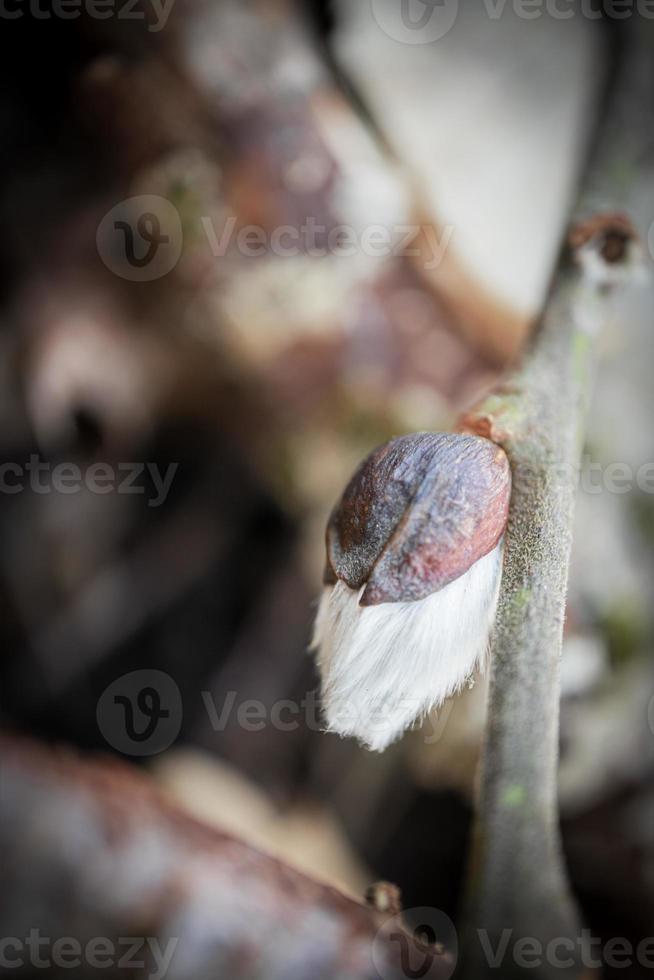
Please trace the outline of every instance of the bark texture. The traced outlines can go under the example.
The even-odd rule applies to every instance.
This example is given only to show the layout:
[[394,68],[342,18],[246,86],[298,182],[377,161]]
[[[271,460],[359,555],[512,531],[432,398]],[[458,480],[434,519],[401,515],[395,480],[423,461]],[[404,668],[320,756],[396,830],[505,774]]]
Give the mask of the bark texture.
[[[157,975],[157,965],[149,954],[154,946],[173,953],[165,972],[166,980],[206,980],[211,977],[250,980],[392,980],[404,977],[402,956],[420,964],[429,980],[446,980],[453,968],[448,956],[433,948],[419,947],[413,937],[402,930],[392,908],[381,913],[363,905],[231,837],[203,825],[171,806],[149,782],[124,764],[106,760],[83,760],[74,753],[49,749],[29,740],[5,735],[0,737],[3,766],[3,788],[0,800],[0,845],[6,857],[0,909],[6,960],[22,958],[18,975],[32,974],[35,964],[25,945],[35,931],[49,942],[37,951],[43,960],[53,957],[55,941],[73,939],[83,945],[105,939],[124,955],[128,937],[144,941],[136,958],[146,962],[128,975],[147,978]],[[93,964],[83,957],[78,970],[69,962],[59,971],[63,977],[95,977]],[[112,978],[126,975],[124,965],[104,954],[105,964],[96,975]],[[59,976],[55,962],[48,975]]]
[[[554,961],[527,972],[535,978],[579,973],[579,922],[564,870],[558,830],[557,779],[559,725],[559,670],[574,508],[584,428],[593,373],[597,338],[615,312],[615,287],[633,279],[639,251],[636,232],[620,209],[626,205],[648,148],[654,86],[651,28],[639,24],[625,45],[574,216],[570,236],[557,269],[539,328],[522,367],[463,421],[462,429],[486,436],[504,448],[511,463],[513,482],[499,609],[493,638],[488,722],[482,765],[479,803],[474,837],[467,916],[469,961],[467,974],[477,980],[492,971],[476,930],[484,929],[494,950],[505,929],[512,929],[511,944],[525,936],[545,944],[560,938],[575,952],[557,950],[554,955],[574,964],[566,968]],[[504,978],[523,973],[509,953],[501,966]]]

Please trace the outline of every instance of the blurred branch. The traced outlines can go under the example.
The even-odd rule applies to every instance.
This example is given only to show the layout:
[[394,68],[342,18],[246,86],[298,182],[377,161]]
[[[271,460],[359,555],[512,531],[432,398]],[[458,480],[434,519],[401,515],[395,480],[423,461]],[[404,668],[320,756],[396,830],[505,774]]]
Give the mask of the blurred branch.
[[[72,752],[54,751],[29,740],[2,734],[3,790],[0,802],[0,844],[7,857],[0,908],[4,934],[26,949],[36,932],[50,945],[42,957],[52,953],[56,940],[86,943],[103,939],[117,946],[126,936],[146,940],[140,952],[172,957],[164,970],[167,980],[219,977],[253,980],[331,980],[402,976],[397,953],[408,949],[426,965],[430,979],[449,977],[453,967],[447,955],[417,947],[408,934],[401,944],[396,918],[390,919],[235,839],[205,826],[176,809],[142,776],[121,763],[105,760],[84,761]],[[110,978],[125,973],[117,962],[112,970],[104,952],[101,973]],[[73,975],[94,976],[93,964],[86,961]],[[68,962],[64,974],[71,976]]]
[[[494,950],[505,928],[513,929],[513,939],[531,937],[545,944],[555,937],[573,941],[578,952],[579,926],[563,863],[558,830],[557,781],[559,726],[559,670],[575,497],[597,337],[614,314],[614,287],[631,279],[639,250],[630,221],[616,210],[627,202],[640,172],[651,131],[654,68],[651,25],[637,25],[622,55],[574,216],[568,244],[555,275],[539,328],[521,369],[463,420],[463,428],[492,439],[505,449],[513,469],[513,489],[499,609],[493,637],[488,722],[483,759],[466,920],[469,928],[486,929]],[[491,970],[477,939],[465,947],[476,952],[468,961],[468,975],[478,980]],[[561,965],[550,964],[530,973],[534,976],[561,976]],[[503,963],[503,977],[508,971],[519,969]]]

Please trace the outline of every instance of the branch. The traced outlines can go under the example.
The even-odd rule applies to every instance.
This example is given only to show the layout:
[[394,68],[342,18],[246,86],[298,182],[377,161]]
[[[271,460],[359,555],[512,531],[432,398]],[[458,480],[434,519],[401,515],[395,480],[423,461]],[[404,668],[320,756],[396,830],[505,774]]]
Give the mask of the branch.
[[[522,368],[462,421],[463,429],[488,437],[503,447],[512,465],[513,482],[500,601],[493,635],[488,724],[483,757],[466,918],[467,927],[487,930],[494,949],[505,927],[513,930],[512,941],[529,936],[545,944],[553,937],[576,941],[580,931],[562,860],[557,813],[557,774],[559,727],[559,670],[574,508],[585,420],[594,368],[596,339],[614,312],[615,286],[630,279],[637,251],[634,228],[617,209],[626,204],[637,177],[651,128],[654,73],[649,25],[639,26],[622,57],[593,158],[575,213],[568,245],[556,271],[540,326]],[[464,945],[474,952],[467,964],[470,977],[480,980],[490,968],[477,939]],[[551,965],[529,973],[533,976],[561,975],[561,969]],[[510,977],[514,963],[502,963],[502,978]]]
[[[43,960],[66,956],[61,975],[88,977],[98,975],[108,980],[125,975],[127,939],[141,940],[135,959],[148,960],[141,975],[171,980],[203,980],[210,977],[256,980],[293,977],[302,980],[368,980],[374,977],[402,978],[401,957],[408,955],[426,967],[422,975],[434,980],[447,980],[454,968],[449,955],[434,947],[424,947],[398,927],[398,919],[388,902],[375,901],[375,908],[368,908],[228,835],[209,828],[173,807],[143,776],[120,762],[94,759],[86,762],[71,751],[52,750],[27,739],[0,735],[3,776],[0,800],[0,847],[5,857],[0,914],[4,936],[3,957],[25,967],[44,965]],[[73,973],[71,957],[81,958]],[[44,945],[33,947],[38,935]]]

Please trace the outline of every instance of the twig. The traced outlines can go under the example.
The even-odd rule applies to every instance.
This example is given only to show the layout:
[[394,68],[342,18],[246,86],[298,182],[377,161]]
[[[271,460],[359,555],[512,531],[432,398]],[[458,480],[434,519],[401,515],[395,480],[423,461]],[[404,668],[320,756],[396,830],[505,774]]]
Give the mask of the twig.
[[[595,358],[595,339],[614,312],[614,285],[629,278],[637,238],[627,218],[616,212],[627,200],[636,180],[649,134],[654,76],[650,28],[639,25],[624,51],[574,218],[568,245],[556,271],[542,320],[522,368],[462,421],[464,428],[493,439],[505,449],[513,469],[513,488],[499,608],[493,636],[488,716],[465,921],[467,928],[467,975],[479,980],[491,969],[477,930],[486,931],[485,950],[496,949],[504,929],[511,929],[511,943],[528,936],[544,944],[559,938],[568,946],[554,953],[564,961],[579,952],[579,926],[562,859],[558,827],[557,778],[559,723],[559,669],[575,496],[584,428]],[[562,976],[562,968],[553,962],[530,972],[532,977]],[[510,955],[502,964],[502,978],[521,972]]]

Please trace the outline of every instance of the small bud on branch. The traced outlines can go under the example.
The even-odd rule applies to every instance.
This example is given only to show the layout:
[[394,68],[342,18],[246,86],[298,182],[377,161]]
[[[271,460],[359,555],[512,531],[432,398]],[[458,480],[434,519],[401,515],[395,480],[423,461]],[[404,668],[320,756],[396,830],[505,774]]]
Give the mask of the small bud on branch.
[[398,438],[375,450],[357,470],[331,516],[327,530],[326,587],[319,607],[314,640],[323,681],[324,706],[330,730],[356,736],[371,749],[382,750],[422,715],[458,691],[483,663],[496,607],[500,576],[503,536],[507,519],[511,479],[505,452],[486,439],[460,434],[419,433]]

